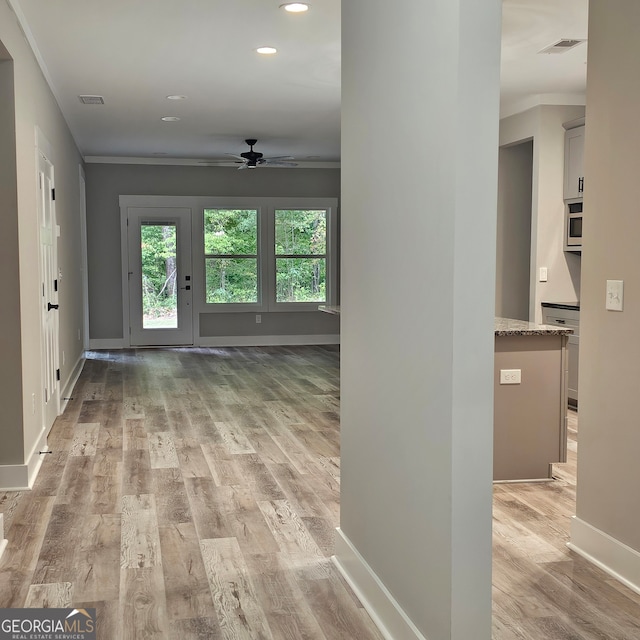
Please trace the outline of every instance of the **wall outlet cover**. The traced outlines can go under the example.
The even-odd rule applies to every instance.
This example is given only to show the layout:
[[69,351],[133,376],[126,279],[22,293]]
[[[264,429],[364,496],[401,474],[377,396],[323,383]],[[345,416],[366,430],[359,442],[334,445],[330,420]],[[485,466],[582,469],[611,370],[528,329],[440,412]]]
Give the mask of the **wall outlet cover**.
[[521,384],[521,369],[500,369],[500,385],[511,384]]

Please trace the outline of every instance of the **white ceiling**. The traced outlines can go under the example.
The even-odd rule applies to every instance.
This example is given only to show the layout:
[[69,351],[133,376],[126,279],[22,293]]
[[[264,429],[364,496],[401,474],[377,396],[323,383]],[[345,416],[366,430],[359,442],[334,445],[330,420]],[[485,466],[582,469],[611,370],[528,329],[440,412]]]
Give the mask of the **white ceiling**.
[[[84,156],[172,158],[224,160],[224,154],[245,152],[244,138],[258,137],[257,150],[269,155],[293,155],[300,163],[340,161],[340,0],[308,0],[312,7],[306,14],[290,14],[278,8],[282,0],[7,0],[20,20],[78,144]],[[586,43],[560,55],[539,55],[537,51],[563,38],[586,39],[588,0],[503,0],[502,114],[507,115],[540,103],[584,104],[586,77]],[[80,94],[102,95],[106,105],[82,105],[78,98]],[[254,49],[262,44],[278,47],[277,56],[260,57]],[[174,94],[187,95],[188,100],[170,101],[165,97]],[[162,123],[162,116],[180,116],[180,122]]]

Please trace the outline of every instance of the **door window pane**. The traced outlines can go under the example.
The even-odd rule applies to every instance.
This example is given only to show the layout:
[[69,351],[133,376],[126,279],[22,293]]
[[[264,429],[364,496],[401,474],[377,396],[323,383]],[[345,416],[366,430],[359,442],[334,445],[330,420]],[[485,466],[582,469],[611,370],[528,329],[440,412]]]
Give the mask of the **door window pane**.
[[143,222],[140,229],[141,233],[142,289],[143,309],[143,329],[166,328],[178,328],[177,305],[177,262],[176,258],[177,236],[177,228],[175,223],[147,223]]

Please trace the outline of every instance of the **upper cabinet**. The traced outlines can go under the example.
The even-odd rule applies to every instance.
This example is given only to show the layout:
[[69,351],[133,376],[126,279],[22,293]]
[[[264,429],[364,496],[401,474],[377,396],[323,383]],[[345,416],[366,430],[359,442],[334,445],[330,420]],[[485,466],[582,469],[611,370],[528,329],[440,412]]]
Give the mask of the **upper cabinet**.
[[575,128],[569,129],[565,132],[564,186],[564,200],[582,198],[584,194],[584,137],[585,127],[583,125]]

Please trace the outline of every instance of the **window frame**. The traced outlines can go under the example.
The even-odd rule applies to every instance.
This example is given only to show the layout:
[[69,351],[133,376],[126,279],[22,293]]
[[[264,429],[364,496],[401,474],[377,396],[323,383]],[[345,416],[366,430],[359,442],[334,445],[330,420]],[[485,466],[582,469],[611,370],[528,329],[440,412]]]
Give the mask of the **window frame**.
[[[230,205],[210,206],[205,206],[198,209],[198,214],[200,218],[200,226],[198,237],[201,253],[198,257],[194,256],[194,268],[202,275],[201,286],[197,288],[195,293],[204,310],[208,312],[221,308],[227,312],[248,311],[267,311],[263,300],[265,265],[263,246],[265,234],[265,215],[260,206],[239,206],[235,203]],[[257,302],[206,302],[206,292],[206,265],[207,259],[212,257],[253,258],[253,255],[237,254],[237,256],[218,254],[209,254],[205,252],[204,239],[204,214],[205,210],[239,210],[256,212],[256,238],[257,298]],[[197,259],[199,264],[195,265]]]
[[[339,233],[338,198],[310,197],[248,197],[120,195],[121,217],[121,244],[124,257],[126,256],[127,240],[127,207],[179,208],[191,211],[191,254],[192,306],[194,337],[200,334],[200,315],[223,313],[299,312],[318,311],[318,306],[324,304],[333,306],[338,304],[338,277]],[[258,303],[206,303],[206,272],[204,246],[204,209],[249,209],[258,211]],[[324,209],[327,213],[327,229],[326,302],[297,302],[277,303],[275,284],[275,209]],[[122,272],[122,292],[128,291],[127,263],[123,261]],[[128,299],[123,301],[123,331],[128,331]]]
[[[336,305],[337,275],[337,227],[335,211],[335,200],[302,198],[304,199],[284,199],[269,208],[269,263],[268,272],[270,284],[269,299],[269,310],[277,312],[296,311],[317,311],[319,305]],[[323,256],[326,260],[325,301],[309,302],[278,302],[276,284],[276,261],[278,257],[288,257],[289,255],[277,255],[275,245],[275,212],[283,210],[324,210],[326,217],[326,240],[325,253],[313,257]],[[299,258],[308,258],[307,254],[300,254]]]

